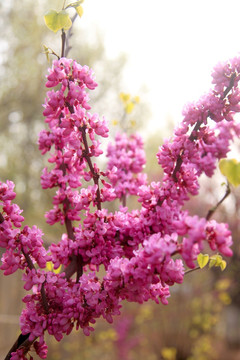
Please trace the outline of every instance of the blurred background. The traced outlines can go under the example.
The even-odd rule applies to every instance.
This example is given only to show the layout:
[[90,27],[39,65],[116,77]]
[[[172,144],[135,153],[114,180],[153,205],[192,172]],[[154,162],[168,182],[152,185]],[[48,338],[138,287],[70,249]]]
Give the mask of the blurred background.
[[[130,132],[139,131],[144,138],[147,161],[146,171],[150,181],[161,179],[161,171],[155,155],[164,138],[170,136],[174,125],[181,120],[181,111],[185,103],[196,100],[211,87],[211,69],[219,62],[239,54],[240,49],[239,34],[239,1],[200,1],[122,0],[117,2],[110,0],[84,0],[84,16],[75,22],[71,42],[72,49],[69,56],[93,68],[99,85],[96,91],[90,94],[92,109],[108,119],[112,136],[121,126],[121,119],[125,116]],[[48,338],[49,360],[77,359],[128,360],[142,359],[157,360],[200,360],[225,359],[236,360],[240,358],[240,320],[239,209],[240,195],[238,189],[233,189],[227,201],[217,210],[214,216],[218,221],[228,222],[233,233],[234,243],[234,257],[228,261],[227,269],[222,273],[219,269],[198,271],[188,274],[183,285],[173,287],[168,307],[149,303],[142,305],[124,304],[121,317],[115,319],[113,326],[98,320],[93,336],[85,337],[80,331],[74,332],[60,343]],[[61,11],[62,1],[58,0],[6,0],[0,0],[0,125],[0,181],[10,179],[16,183],[17,202],[24,211],[25,223],[30,226],[35,224],[44,230],[46,244],[59,239],[63,230],[60,226],[47,227],[43,214],[51,207],[51,192],[41,190],[39,178],[46,161],[39,153],[37,145],[37,135],[44,126],[42,114],[42,105],[46,93],[44,85],[48,64],[43,48],[44,44],[59,54],[61,44],[60,33],[51,34],[44,24],[43,15],[51,8]],[[4,357],[19,333],[18,319],[22,308],[22,293],[21,273],[6,277],[0,275],[0,358]],[[223,177],[217,173],[212,179],[202,178],[202,192],[188,203],[189,213],[205,216],[224,194]],[[119,96],[123,92],[141,100],[127,113]],[[127,203],[130,208],[137,206],[136,198]]]

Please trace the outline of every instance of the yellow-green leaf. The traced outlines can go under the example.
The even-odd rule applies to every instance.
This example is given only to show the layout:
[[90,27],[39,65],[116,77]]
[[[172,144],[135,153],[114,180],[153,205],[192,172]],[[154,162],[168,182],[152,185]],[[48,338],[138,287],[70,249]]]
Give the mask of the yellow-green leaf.
[[222,271],[225,269],[227,264],[225,260],[222,259],[222,256],[217,254],[218,255],[214,255],[210,257],[210,261],[209,266],[210,268],[214,266],[216,267],[220,267]]
[[214,255],[210,258],[215,260],[215,266],[220,266],[220,264],[221,264],[223,260],[222,261],[222,256],[218,254]]
[[228,279],[224,278],[226,279],[221,279],[216,282],[215,285],[216,290],[220,291],[224,291],[228,290],[231,284],[231,283],[230,279]]
[[75,8],[75,9],[77,13],[81,18],[83,14],[83,9],[81,5],[80,5]]
[[227,265],[226,261],[224,260],[222,260],[222,261],[219,266],[220,266],[221,270],[224,271]]
[[235,186],[235,187],[240,185],[240,162],[239,162],[235,159],[221,159],[219,163],[219,168],[222,174],[227,177],[228,181],[233,185]]
[[81,5],[79,4],[83,3],[83,0],[79,0],[79,1],[72,3],[69,4],[65,9],[72,7],[75,8],[76,11],[79,16],[82,17],[83,13],[83,9]]
[[56,32],[61,29],[67,30],[72,26],[72,22],[70,18],[68,13],[64,10],[58,12],[54,10],[50,10],[45,14],[44,18],[46,25],[51,31]]
[[56,274],[59,274],[61,271],[62,266],[61,265],[56,269],[53,268],[53,272]]
[[50,261],[46,263],[46,268],[48,271],[52,271],[53,269],[53,265],[51,261]]
[[127,103],[130,99],[130,94],[125,93],[121,92],[119,95],[119,96],[123,103]]
[[130,121],[131,126],[134,127],[136,126],[136,120],[132,119]]
[[139,96],[135,96],[133,99],[134,102],[138,104],[139,104],[140,101],[140,97]]
[[211,268],[216,265],[216,260],[214,259],[210,259],[209,266],[209,268]]
[[50,261],[46,263],[46,270],[53,272],[56,274],[59,274],[61,271],[61,266],[62,268],[61,264],[57,269],[54,269],[54,266],[52,262]]
[[232,301],[231,298],[227,292],[223,292],[222,294],[221,292],[218,296],[220,300],[224,305],[228,305],[231,304]]
[[208,254],[204,254],[200,253],[197,258],[197,260],[198,264],[201,269],[207,265],[209,260],[209,256]]
[[85,0],[80,0],[69,4],[64,8],[66,9],[71,7],[75,8],[81,5],[84,1]]
[[126,104],[125,109],[126,113],[129,114],[133,111],[134,105],[134,103],[132,102],[130,102]]
[[116,126],[117,124],[118,126],[119,121],[115,119],[113,120],[112,121],[112,125]]
[[217,254],[218,255],[214,255],[210,257],[209,269],[210,268],[214,266],[217,266],[215,267],[219,266],[222,260],[222,257],[221,256]]
[[164,347],[163,349],[162,347],[161,354],[164,360],[176,360],[177,353],[177,349],[173,347]]
[[43,45],[44,51],[45,54],[48,62],[50,61],[49,56],[49,48],[45,45]]

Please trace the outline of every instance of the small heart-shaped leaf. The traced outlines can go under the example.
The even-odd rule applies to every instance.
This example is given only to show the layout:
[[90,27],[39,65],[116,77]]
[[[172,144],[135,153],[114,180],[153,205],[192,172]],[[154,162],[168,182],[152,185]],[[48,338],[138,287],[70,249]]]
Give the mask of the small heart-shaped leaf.
[[210,257],[210,259],[209,268],[214,267],[212,266],[219,267],[220,267],[222,271],[226,268],[227,264],[225,260],[223,260],[221,255],[217,254]]
[[235,159],[221,159],[219,163],[219,168],[222,174],[227,177],[228,181],[233,185],[235,186],[235,187],[240,185],[240,163]]
[[72,22],[68,14],[65,10],[58,12],[54,10],[50,10],[45,14],[44,18],[46,25],[51,31],[56,32],[61,29],[67,30],[71,27],[72,23]]
[[134,107],[134,103],[132,102],[130,102],[126,104],[125,108],[125,112],[128,114],[129,114],[133,111]]
[[225,260],[222,260],[221,264],[219,265],[222,271],[224,271],[227,265],[227,264]]
[[209,260],[209,255],[207,254],[202,254],[200,253],[197,258],[197,260],[198,264],[201,269],[207,265]]

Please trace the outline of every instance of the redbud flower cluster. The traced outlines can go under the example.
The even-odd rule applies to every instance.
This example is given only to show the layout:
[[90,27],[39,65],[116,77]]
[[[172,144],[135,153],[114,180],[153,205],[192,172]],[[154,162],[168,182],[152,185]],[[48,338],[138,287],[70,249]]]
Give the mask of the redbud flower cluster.
[[146,162],[144,149],[143,148],[143,141],[140,135],[136,134],[133,134],[128,137],[125,133],[118,133],[115,137],[114,143],[109,143],[107,150],[107,157],[109,158],[108,165],[108,169],[111,170],[109,177],[111,183],[114,188],[115,192],[117,198],[121,199],[125,199],[129,195],[138,195],[138,190],[141,185],[146,185],[147,181],[146,178],[146,174],[143,173],[143,168]]
[[[99,138],[108,136],[108,128],[105,119],[90,113],[88,90],[94,90],[97,85],[90,69],[70,59],[63,58],[54,62],[47,78],[46,87],[55,89],[48,91],[43,112],[48,129],[41,131],[39,138],[39,148],[42,154],[50,153],[49,158],[50,168],[43,168],[41,183],[43,189],[54,188],[53,207],[46,215],[48,225],[58,223],[65,225],[66,231],[58,243],[53,243],[47,251],[43,246],[42,233],[36,226],[22,228],[21,209],[11,201],[15,198],[14,185],[11,181],[0,183],[0,246],[5,249],[0,267],[6,276],[21,268],[23,272],[24,289],[31,292],[23,298],[25,306],[20,319],[21,332],[41,358],[46,358],[47,350],[43,335],[46,331],[59,341],[75,327],[81,327],[85,334],[89,335],[97,318],[102,317],[112,323],[114,315],[120,314],[121,303],[124,299],[141,303],[150,299],[167,305],[171,285],[183,282],[185,266],[194,268],[197,256],[207,243],[212,250],[231,257],[232,238],[228,226],[209,219],[191,215],[183,208],[190,195],[197,195],[199,190],[198,178],[203,173],[210,177],[213,173],[218,159],[226,156],[233,138],[240,135],[240,128],[233,115],[240,110],[239,99],[240,57],[219,65],[213,71],[214,89],[196,103],[186,105],[183,114],[183,121],[174,132],[174,136],[160,147],[157,158],[164,171],[162,181],[149,183],[143,171],[145,160],[142,138],[138,135],[117,134],[114,142],[108,145],[107,154],[108,162],[106,171],[101,171],[96,160],[103,153]],[[129,195],[136,195],[141,206],[139,210],[129,211],[126,202]],[[11,359],[18,360],[26,358],[27,347],[13,350]],[[109,212],[106,204],[120,198],[122,204],[116,212]],[[63,272],[58,274],[45,268],[48,261],[52,262],[55,270],[62,265]],[[105,275],[101,276],[97,272],[102,265],[105,269]]]

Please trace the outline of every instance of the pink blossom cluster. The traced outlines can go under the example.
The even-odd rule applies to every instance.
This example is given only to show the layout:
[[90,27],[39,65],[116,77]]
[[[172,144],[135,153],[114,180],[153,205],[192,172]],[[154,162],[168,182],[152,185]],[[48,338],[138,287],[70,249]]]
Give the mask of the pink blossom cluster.
[[[36,341],[33,344],[33,349],[36,353],[41,359],[46,359],[47,357],[47,351],[48,349],[46,344],[40,344],[40,342]],[[33,358],[31,355],[28,357],[24,356],[26,352],[24,348],[20,348],[15,351],[11,353],[11,360],[33,360]]]
[[[93,90],[97,86],[91,70],[70,59],[63,58],[54,62],[47,78],[46,86],[53,89],[48,92],[44,107],[44,114],[48,129],[41,131],[39,138],[39,148],[42,154],[50,152],[49,158],[50,168],[43,168],[41,182],[43,189],[56,188],[52,208],[46,215],[47,224],[52,225],[58,222],[67,228],[60,241],[52,244],[47,251],[43,245],[43,233],[36,227],[22,226],[23,219],[20,208],[11,202],[15,198],[14,185],[11,181],[0,183],[0,246],[5,249],[0,266],[6,276],[19,269],[23,270],[24,289],[30,292],[23,299],[25,306],[20,319],[21,330],[40,357],[46,358],[47,349],[43,334],[47,332],[59,341],[75,327],[82,328],[85,334],[89,335],[97,318],[102,317],[112,323],[114,315],[120,314],[121,302],[125,300],[141,303],[150,300],[167,304],[171,285],[183,283],[185,267],[194,268],[197,256],[207,243],[213,251],[217,251],[225,256],[231,256],[232,239],[228,226],[209,219],[190,215],[184,206],[190,195],[197,195],[199,190],[198,178],[201,174],[212,175],[218,159],[226,156],[233,138],[240,135],[240,128],[233,116],[239,109],[240,57],[214,68],[213,76],[215,88],[197,102],[184,108],[183,121],[174,132],[174,136],[160,147],[157,158],[165,173],[161,181],[148,183],[143,170],[145,159],[142,140],[139,135],[118,134],[107,150],[108,163],[106,171],[101,171],[96,159],[102,154],[99,138],[108,136],[108,128],[105,120],[90,112],[88,89]],[[136,195],[140,204],[140,210],[128,211],[127,202],[130,195]],[[118,210],[110,213],[106,203],[118,198],[122,201]],[[26,359],[24,350],[20,348],[12,352],[12,360]],[[62,266],[61,275],[46,269],[47,261],[52,261],[55,270]],[[98,271],[104,267],[105,275]]]
[[[191,172],[199,177],[201,173],[205,173],[208,177],[212,175],[216,166],[216,160],[226,156],[229,150],[230,142],[236,134],[238,137],[240,133],[240,125],[234,121],[233,115],[240,111],[240,91],[238,85],[240,78],[240,65],[239,58],[235,58],[230,61],[217,65],[212,74],[214,87],[209,93],[204,95],[198,102],[187,105],[183,111],[183,120],[179,127],[175,130],[173,138],[165,142],[157,155],[159,164],[163,167],[165,173],[171,176],[177,163],[181,160],[181,169],[176,173],[174,173],[174,180],[178,183],[182,181],[186,167]],[[188,192],[192,193],[190,188],[184,184]]]
[[108,168],[110,171],[109,178],[116,194],[117,198],[122,199],[128,195],[138,195],[138,189],[141,185],[145,185],[147,183],[146,174],[143,173],[143,168],[146,162],[144,149],[143,148],[143,141],[140,135],[134,134],[128,136],[124,132],[123,134],[117,133],[115,137],[114,143],[109,142],[107,150],[108,164]]
[[[92,160],[102,154],[99,141],[95,136],[108,137],[108,130],[105,119],[100,120],[97,114],[92,115],[87,111],[91,108],[88,102],[89,98],[86,88],[93,90],[97,85],[93,77],[92,71],[86,66],[83,67],[71,59],[63,58],[58,61],[54,61],[47,77],[46,87],[53,87],[60,86],[58,90],[52,90],[47,93],[47,97],[44,105],[45,109],[43,113],[45,117],[46,122],[49,126],[49,130],[42,130],[39,137],[39,148],[43,154],[53,149],[54,151],[51,155],[48,161],[56,165],[49,171],[46,167],[43,171],[41,178],[41,184],[44,189],[56,187],[59,189],[53,199],[54,208],[46,214],[47,222],[51,225],[57,222],[64,224],[66,219],[80,221],[80,211],[88,209],[91,204],[100,208],[102,201],[111,201],[115,196],[111,186],[102,177],[101,181],[103,186],[99,189],[98,182],[100,177],[106,175],[100,172],[100,170],[96,163]],[[93,180],[94,186],[90,185],[80,191],[74,190],[82,186],[82,181],[88,182]]]
[[2,256],[0,269],[4,271],[4,275],[8,275],[13,273],[19,269],[27,269],[29,265],[28,262],[29,256],[32,264],[35,263],[41,268],[46,268],[46,263],[50,258],[47,254],[47,252],[43,246],[43,242],[42,238],[43,234],[41,230],[34,226],[32,228],[25,226],[20,231],[21,224],[25,218],[20,215],[22,211],[18,206],[12,202],[16,195],[14,191],[14,184],[10,180],[5,183],[0,182],[0,205],[2,208],[2,219],[0,223],[0,246],[6,249]]

